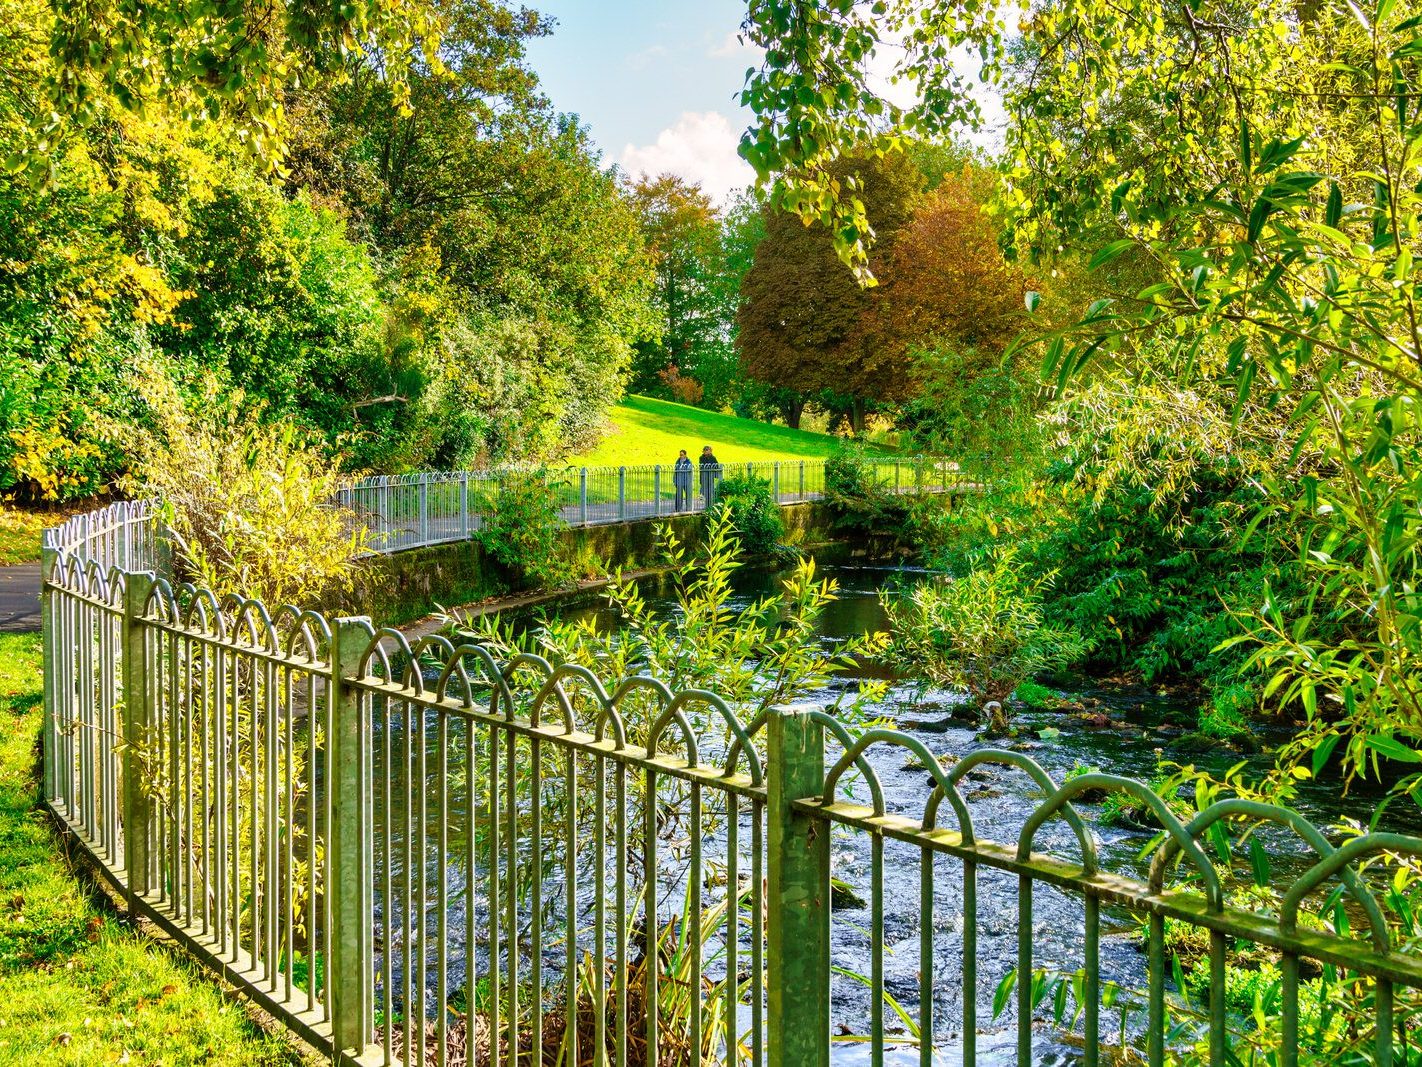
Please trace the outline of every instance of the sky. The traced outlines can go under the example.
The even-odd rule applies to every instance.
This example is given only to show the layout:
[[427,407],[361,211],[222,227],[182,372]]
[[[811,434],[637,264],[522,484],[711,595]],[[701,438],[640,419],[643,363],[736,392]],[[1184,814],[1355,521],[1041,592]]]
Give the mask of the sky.
[[[735,150],[753,115],[737,101],[748,67],[759,65],[759,51],[738,40],[746,0],[528,0],[537,10],[557,21],[552,35],[529,43],[529,58],[556,110],[578,114],[608,164],[617,163],[627,174],[656,176],[668,171],[699,184],[718,203],[755,180],[753,171]],[[974,92],[983,110],[985,129],[966,134],[967,139],[991,150],[999,145],[1005,116],[996,92],[981,86]],[[902,107],[914,102],[913,89],[886,81],[896,56],[887,46],[870,65],[870,85]],[[962,50],[960,63],[969,70],[976,66]]]
[[759,61],[756,53],[736,40],[745,7],[742,0],[533,0],[531,6],[557,20],[552,36],[531,42],[528,56],[552,102],[559,111],[577,113],[604,154],[604,163],[618,163],[627,173],[657,175],[668,171],[697,182],[717,201],[754,180],[753,170],[736,154],[736,146],[751,117],[736,101],[747,69]]

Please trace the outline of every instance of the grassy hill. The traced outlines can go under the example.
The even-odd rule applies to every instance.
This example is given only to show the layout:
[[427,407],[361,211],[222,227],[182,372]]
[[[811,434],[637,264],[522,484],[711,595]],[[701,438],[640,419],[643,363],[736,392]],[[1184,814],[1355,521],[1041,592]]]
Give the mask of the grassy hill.
[[612,410],[610,431],[593,449],[568,459],[569,464],[593,466],[606,465],[673,464],[680,449],[685,448],[694,461],[704,445],[709,444],[722,463],[826,458],[839,447],[839,439],[828,434],[814,433],[721,414],[694,407],[638,396],[629,396]]

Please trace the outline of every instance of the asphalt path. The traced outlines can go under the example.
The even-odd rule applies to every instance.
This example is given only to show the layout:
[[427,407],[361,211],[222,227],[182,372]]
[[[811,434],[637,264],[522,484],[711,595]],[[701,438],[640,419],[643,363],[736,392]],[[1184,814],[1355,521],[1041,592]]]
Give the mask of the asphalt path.
[[0,567],[0,632],[37,632],[40,628],[39,592],[40,588],[40,564],[33,563]]

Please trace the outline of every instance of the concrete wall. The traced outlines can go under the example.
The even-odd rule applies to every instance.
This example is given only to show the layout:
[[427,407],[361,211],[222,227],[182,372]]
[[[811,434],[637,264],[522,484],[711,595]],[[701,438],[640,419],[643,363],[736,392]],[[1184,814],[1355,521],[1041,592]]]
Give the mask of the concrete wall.
[[[386,625],[399,625],[435,611],[437,606],[454,607],[513,592],[509,574],[471,540],[408,550],[368,558],[357,576],[351,609]],[[628,571],[658,566],[658,526],[670,526],[685,545],[699,544],[705,529],[704,515],[690,514],[565,530],[562,537],[571,557],[590,573],[618,569]],[[784,505],[780,508],[790,544],[809,546],[825,544],[836,539],[828,508],[818,501]]]
[[[443,607],[453,607],[515,592],[509,574],[473,541],[460,541],[368,557],[356,578],[351,609],[388,626],[399,626]],[[699,544],[705,529],[705,515],[689,514],[565,530],[562,537],[570,556],[586,574],[650,568],[661,564],[657,554],[657,526],[670,526],[685,545]],[[781,517],[785,522],[786,540],[793,545],[815,546],[835,540],[828,508],[818,501],[781,505]]]

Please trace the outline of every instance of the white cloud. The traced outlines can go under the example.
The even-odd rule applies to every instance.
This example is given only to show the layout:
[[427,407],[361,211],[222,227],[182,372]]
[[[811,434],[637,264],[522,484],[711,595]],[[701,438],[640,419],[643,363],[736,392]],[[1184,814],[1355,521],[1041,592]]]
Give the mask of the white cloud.
[[656,44],[639,51],[629,54],[624,61],[627,68],[636,71],[644,70],[668,56],[669,52],[667,48],[660,44]]
[[627,144],[618,162],[629,175],[654,177],[669,172],[700,185],[713,200],[723,204],[729,195],[754,181],[754,173],[751,167],[737,155],[738,136],[725,116],[717,112],[700,112],[686,111],[674,125],[662,131],[654,144],[640,147]]
[[713,58],[741,58],[754,63],[759,63],[762,55],[762,49],[748,40],[738,31],[730,31],[720,43],[709,49],[708,55]]

